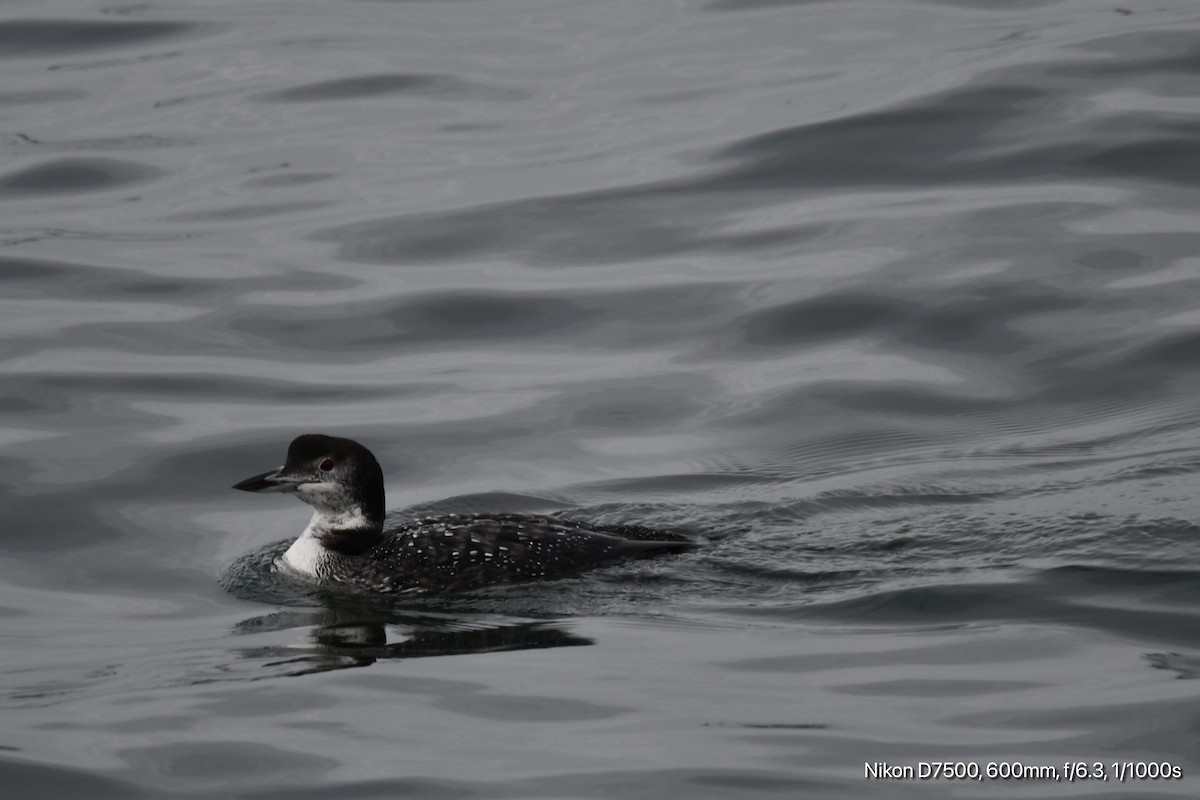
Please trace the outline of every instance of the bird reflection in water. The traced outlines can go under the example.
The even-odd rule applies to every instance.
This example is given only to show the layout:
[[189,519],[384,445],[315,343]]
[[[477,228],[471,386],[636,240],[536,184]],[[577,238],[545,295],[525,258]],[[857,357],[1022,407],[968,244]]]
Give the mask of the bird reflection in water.
[[283,579],[269,568],[276,551],[287,542],[275,544],[233,565],[220,579],[225,588],[242,599],[301,607],[284,609],[246,619],[235,626],[234,634],[259,636],[304,629],[303,640],[294,643],[246,648],[235,651],[245,659],[262,661],[271,674],[260,676],[296,675],[367,666],[383,660],[592,645],[594,640],[571,633],[555,619],[528,619],[487,613],[424,611],[400,608],[397,599],[316,591]]

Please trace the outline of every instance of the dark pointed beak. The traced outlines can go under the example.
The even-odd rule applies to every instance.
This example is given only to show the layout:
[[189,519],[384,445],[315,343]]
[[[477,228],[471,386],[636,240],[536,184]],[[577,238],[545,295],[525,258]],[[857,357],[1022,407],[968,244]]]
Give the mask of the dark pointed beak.
[[282,474],[284,467],[276,469],[248,478],[232,486],[233,489],[251,492],[294,492],[304,480]]

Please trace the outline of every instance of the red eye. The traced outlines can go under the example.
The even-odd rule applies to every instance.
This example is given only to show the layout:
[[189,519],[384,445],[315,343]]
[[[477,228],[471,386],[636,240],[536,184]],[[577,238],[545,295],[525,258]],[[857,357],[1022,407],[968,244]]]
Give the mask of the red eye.
[[319,466],[322,471],[328,472],[332,470],[334,466],[334,461],[329,458],[324,459]]

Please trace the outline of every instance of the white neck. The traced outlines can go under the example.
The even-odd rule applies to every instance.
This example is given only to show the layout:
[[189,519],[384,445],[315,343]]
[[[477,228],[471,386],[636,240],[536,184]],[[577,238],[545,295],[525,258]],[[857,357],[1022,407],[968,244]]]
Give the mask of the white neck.
[[366,529],[372,527],[371,523],[358,507],[337,511],[320,508],[316,509],[308,525],[302,534],[301,539],[311,536],[319,539],[329,532],[359,529]]
[[323,536],[334,531],[372,527],[370,522],[358,508],[339,513],[333,513],[319,509],[316,510],[308,525],[300,536],[279,559],[288,569],[310,577],[322,577],[325,564],[331,556],[331,552],[322,542]]

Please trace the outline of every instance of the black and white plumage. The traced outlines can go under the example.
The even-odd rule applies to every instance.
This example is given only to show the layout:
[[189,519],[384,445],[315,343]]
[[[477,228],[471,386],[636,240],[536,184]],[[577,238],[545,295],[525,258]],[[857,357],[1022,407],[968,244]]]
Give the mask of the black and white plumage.
[[421,519],[385,528],[384,485],[382,471],[371,451],[353,440],[307,433],[291,441],[284,466],[241,481],[232,488],[252,492],[286,492],[313,506],[316,511],[306,529],[279,559],[279,566],[316,581],[385,593],[462,591],[489,585],[561,578],[618,561],[686,550],[695,544],[678,533],[637,526],[599,525],[544,516],[506,513],[455,515]]

